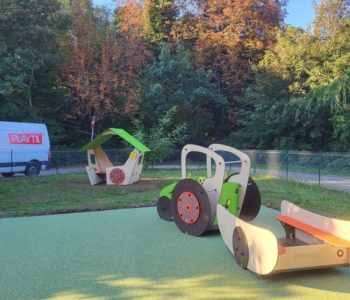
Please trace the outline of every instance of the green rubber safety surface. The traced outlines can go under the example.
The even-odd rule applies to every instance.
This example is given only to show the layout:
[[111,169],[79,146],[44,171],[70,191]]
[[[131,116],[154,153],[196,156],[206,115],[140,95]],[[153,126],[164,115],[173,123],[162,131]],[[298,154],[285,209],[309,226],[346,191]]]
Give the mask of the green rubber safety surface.
[[[350,287],[350,268],[341,268],[287,273],[266,277],[261,277],[240,268],[222,240],[218,232],[206,234],[200,238],[182,234],[173,223],[160,220],[155,207],[144,208],[73,214],[7,219],[0,219],[0,299],[283,299],[349,299]],[[283,234],[281,226],[274,219],[277,212],[263,207],[255,222]]]

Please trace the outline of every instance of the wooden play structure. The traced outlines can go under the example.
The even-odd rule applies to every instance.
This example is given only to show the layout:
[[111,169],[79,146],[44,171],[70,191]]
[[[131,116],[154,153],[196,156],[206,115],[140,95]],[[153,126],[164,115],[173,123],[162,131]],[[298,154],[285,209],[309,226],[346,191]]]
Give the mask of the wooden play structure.
[[[161,190],[157,206],[158,213],[161,219],[169,221],[174,221],[179,229],[184,233],[195,236],[201,236],[205,231],[219,228],[217,224],[216,207],[218,203],[224,206],[232,213],[240,216],[247,221],[253,220],[258,213],[260,208],[260,194],[256,184],[249,176],[250,164],[249,158],[243,153],[234,148],[218,144],[214,144],[207,148],[191,144],[189,144],[183,147],[181,158],[181,171],[182,179],[178,182],[172,183]],[[188,155],[193,152],[203,154],[206,158],[206,176],[201,176],[197,178],[188,178],[187,161]],[[239,163],[241,167],[239,172],[230,174],[225,177],[226,165],[233,162],[226,162],[218,152],[227,152],[239,158]],[[214,176],[212,173],[212,162],[214,162],[215,169]],[[248,195],[249,199],[245,199]]]
[[350,222],[322,216],[303,209],[287,201],[281,202],[281,216],[277,216],[277,220],[281,222],[286,234],[284,238],[278,238],[270,231],[253,225],[246,222],[230,213],[226,208],[219,204],[217,208],[218,223],[221,234],[226,245],[234,256],[237,262],[242,268],[246,268],[260,275],[308,269],[316,269],[350,265]]
[[[219,144],[214,144],[206,148],[190,144],[183,147],[181,158],[181,171],[182,179],[178,182],[172,183],[161,190],[157,206],[158,213],[161,219],[175,222],[178,228],[184,233],[198,237],[208,230],[219,228],[222,238],[240,266],[257,274],[261,275],[300,270],[326,268],[350,265],[350,222],[322,216],[303,209],[287,201],[281,201],[281,215],[277,217],[285,230],[285,237],[277,237],[270,231],[250,223],[259,213],[261,201],[259,190],[254,181],[249,177],[250,169],[250,159],[246,154],[234,148]],[[206,157],[206,176],[201,176],[197,178],[188,178],[187,169],[187,157],[192,152],[203,153]],[[239,171],[225,176],[227,164],[239,164]],[[223,152],[233,154],[238,160],[225,162]],[[212,176],[213,161],[216,169]]]
[[[91,185],[95,185],[105,181],[109,185],[129,185],[139,180],[141,172],[142,172],[144,156],[146,152],[150,151],[150,149],[124,130],[119,128],[109,128],[99,135],[89,143],[83,147],[82,147],[80,151],[87,151],[88,163],[86,169]],[[134,148],[130,153],[128,158],[124,165],[116,166],[113,165],[106,153],[102,148],[101,145],[114,136],[118,136],[133,146]]]

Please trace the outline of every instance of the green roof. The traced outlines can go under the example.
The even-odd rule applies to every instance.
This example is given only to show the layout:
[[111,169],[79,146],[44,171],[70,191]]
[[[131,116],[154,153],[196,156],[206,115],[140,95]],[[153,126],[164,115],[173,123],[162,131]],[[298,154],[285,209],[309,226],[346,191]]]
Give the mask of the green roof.
[[141,152],[146,152],[151,151],[148,147],[143,144],[137,139],[131,135],[123,129],[119,128],[109,128],[99,135],[89,143],[80,149],[80,151],[86,151],[89,149],[93,149],[99,146],[111,138],[111,137],[116,135],[120,137],[129,143],[134,147]]

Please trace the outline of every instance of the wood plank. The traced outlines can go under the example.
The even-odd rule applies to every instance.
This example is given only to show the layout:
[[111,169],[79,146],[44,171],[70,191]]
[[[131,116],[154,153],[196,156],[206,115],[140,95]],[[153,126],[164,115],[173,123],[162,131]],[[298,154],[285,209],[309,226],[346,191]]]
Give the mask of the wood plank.
[[326,232],[309,225],[299,221],[295,219],[288,216],[282,216],[277,216],[276,219],[297,229],[307,233],[321,240],[334,246],[341,247],[350,248],[350,241],[345,240],[341,238]]

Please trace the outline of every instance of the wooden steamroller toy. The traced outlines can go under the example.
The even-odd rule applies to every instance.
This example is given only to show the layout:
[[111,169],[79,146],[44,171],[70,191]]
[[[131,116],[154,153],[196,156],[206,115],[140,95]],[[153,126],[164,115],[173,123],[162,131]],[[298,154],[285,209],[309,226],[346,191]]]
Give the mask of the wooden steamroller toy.
[[[260,194],[256,184],[249,176],[250,168],[250,161],[248,156],[234,148],[218,144],[214,144],[207,148],[195,145],[189,144],[183,147],[181,158],[181,180],[167,186],[161,190],[157,206],[158,213],[161,218],[168,221],[174,220],[178,228],[184,233],[195,236],[201,236],[205,231],[219,228],[217,224],[216,207],[219,202],[222,205],[231,213],[239,216],[243,219],[248,222],[255,218],[260,209]],[[200,177],[196,179],[187,178],[187,158],[190,153],[200,153],[206,155],[206,177]],[[230,174],[225,179],[225,167],[231,163],[237,163],[241,164],[240,172]],[[239,158],[239,161],[229,162],[225,162],[222,156],[217,152],[227,152]],[[214,161],[215,169],[215,175],[212,174],[212,161]]]
[[[119,128],[109,128],[99,135],[89,143],[83,147],[80,151],[87,151],[88,161],[88,165],[86,168],[91,185],[95,185],[105,181],[109,185],[128,185],[138,181],[143,168],[143,160],[146,152],[151,150],[134,137],[124,130]],[[128,158],[124,165],[116,166],[113,165],[106,153],[102,148],[101,145],[114,136],[118,136],[133,146],[134,148],[130,153]]]
[[343,266],[349,266],[350,262],[350,222],[335,219],[322,216],[303,209],[287,201],[282,201],[281,206],[281,215],[277,217],[284,229],[286,234],[284,238],[278,238],[270,231],[248,223],[234,215],[223,206],[218,203],[217,210],[218,223],[221,235],[226,245],[234,256],[237,262],[242,268],[246,268],[260,275],[308,269],[316,269]]
[[[260,207],[260,193],[254,181],[249,178],[250,166],[250,160],[248,156],[234,148],[213,143],[208,149],[194,145],[187,145],[182,149],[181,162],[182,179],[178,182],[168,185],[161,191],[157,206],[158,213],[161,218],[169,221],[174,220],[177,226],[182,232],[199,237],[207,230],[218,228],[226,245],[234,256],[238,265],[255,273],[261,275],[300,270],[326,268],[350,265],[350,222],[322,216],[303,209],[287,201],[281,201],[281,215],[277,217],[285,231],[285,237],[278,238],[270,231],[249,223],[258,215]],[[207,158],[207,177],[200,177],[196,180],[187,178],[186,159],[190,152],[197,152],[205,154]],[[238,157],[241,167],[239,172],[231,174],[224,179],[225,166],[233,162],[225,162],[220,153],[228,152]],[[212,177],[212,159],[215,163],[215,175]]]

